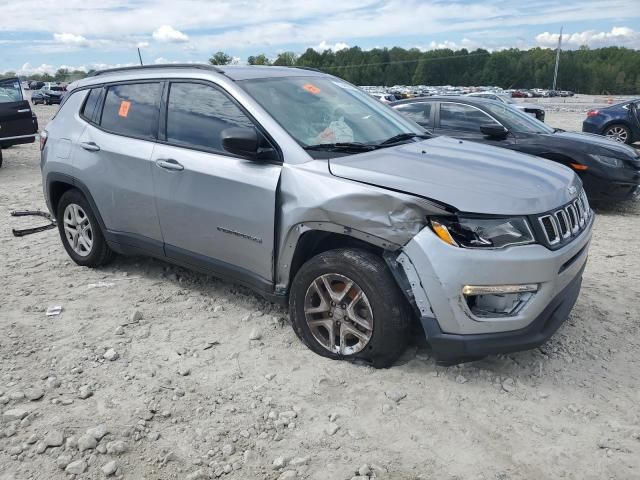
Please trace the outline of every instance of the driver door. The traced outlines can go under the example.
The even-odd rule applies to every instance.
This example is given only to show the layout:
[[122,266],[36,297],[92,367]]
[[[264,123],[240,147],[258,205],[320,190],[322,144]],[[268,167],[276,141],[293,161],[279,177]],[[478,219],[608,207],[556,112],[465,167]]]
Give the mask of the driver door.
[[499,139],[486,136],[480,130],[481,125],[488,124],[495,124],[499,122],[482,110],[475,106],[453,102],[440,102],[438,113],[438,126],[436,130],[436,135],[444,135],[460,139],[504,147],[514,144],[514,137],[510,135],[503,139]]

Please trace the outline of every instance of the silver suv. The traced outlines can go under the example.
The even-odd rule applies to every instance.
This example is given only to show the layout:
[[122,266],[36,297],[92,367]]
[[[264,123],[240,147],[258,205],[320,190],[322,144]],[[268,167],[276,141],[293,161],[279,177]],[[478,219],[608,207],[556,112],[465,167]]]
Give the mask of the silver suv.
[[577,176],[566,167],[510,151],[444,137],[432,138],[421,128],[344,80],[312,70],[274,67],[225,67],[172,65],[125,68],[99,72],[76,84],[43,134],[42,169],[44,192],[50,211],[56,216],[63,245],[76,264],[95,268],[108,262],[113,253],[149,255],[226,278],[249,287],[274,301],[288,302],[291,322],[297,335],[314,352],[331,358],[363,361],[379,367],[392,365],[416,330],[425,336],[439,362],[448,363],[539,346],[564,322],[578,296],[594,218]]

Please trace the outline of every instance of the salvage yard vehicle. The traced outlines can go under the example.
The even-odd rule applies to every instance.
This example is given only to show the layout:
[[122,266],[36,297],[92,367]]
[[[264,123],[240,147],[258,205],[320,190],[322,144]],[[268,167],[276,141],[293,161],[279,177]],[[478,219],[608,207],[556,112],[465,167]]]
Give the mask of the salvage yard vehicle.
[[2,149],[10,147],[14,145],[30,143],[34,143],[38,130],[37,116],[33,113],[27,100],[24,99],[20,82],[18,78],[5,78],[0,80],[0,168],[2,165]]
[[545,111],[541,104],[515,102],[508,96],[490,92],[475,92],[467,94],[467,96],[492,100],[514,107],[534,117],[544,123],[545,115]]
[[467,96],[455,99],[434,97],[394,102],[392,107],[436,135],[443,135],[492,145],[553,160],[573,169],[580,177],[590,199],[609,201],[625,200],[640,194],[640,154],[631,147],[610,141],[602,137],[552,128],[519,111],[501,103],[481,98]]
[[606,107],[588,111],[587,118],[583,121],[582,130],[584,132],[597,134],[605,136],[612,140],[622,143],[632,144],[640,141],[640,99],[635,99]]
[[34,105],[41,104],[47,105],[60,104],[65,93],[64,88],[59,86],[52,86],[48,88],[44,87],[39,90],[34,92],[31,97],[31,100]]
[[545,342],[567,318],[577,298],[588,253],[594,217],[579,178],[567,167],[504,149],[426,134],[423,129],[347,82],[326,74],[301,68],[186,65],[155,65],[100,71],[76,83],[43,134],[41,164],[45,200],[58,222],[62,245],[76,264],[95,268],[108,262],[114,254],[144,254],[233,280],[276,302],[288,303],[290,320],[297,335],[312,351],[330,358],[364,362],[377,367],[389,367],[405,349],[412,327],[421,328],[439,362],[452,363],[496,353],[532,348]]

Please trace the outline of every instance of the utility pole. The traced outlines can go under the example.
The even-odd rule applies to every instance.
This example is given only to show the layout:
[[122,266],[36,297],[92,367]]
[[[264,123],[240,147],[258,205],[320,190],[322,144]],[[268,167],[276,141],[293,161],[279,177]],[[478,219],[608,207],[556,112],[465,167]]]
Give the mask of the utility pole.
[[556,89],[557,77],[561,50],[562,38],[563,27],[561,26],[557,49],[556,54],[555,68],[554,73],[553,83],[552,90],[555,91]]
[[[141,56],[140,48],[138,47],[137,49],[140,63],[141,67],[143,64],[143,62]],[[555,81],[554,79],[554,83],[555,85]],[[557,70],[557,67],[556,68]]]

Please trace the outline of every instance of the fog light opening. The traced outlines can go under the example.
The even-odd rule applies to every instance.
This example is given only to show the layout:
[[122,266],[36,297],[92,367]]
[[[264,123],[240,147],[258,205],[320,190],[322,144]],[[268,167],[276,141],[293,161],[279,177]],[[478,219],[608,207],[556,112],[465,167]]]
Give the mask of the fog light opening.
[[513,316],[517,314],[531,298],[538,289],[538,284],[530,284],[526,285],[479,286],[463,286],[463,294],[470,311],[474,316],[481,317],[504,317]]

